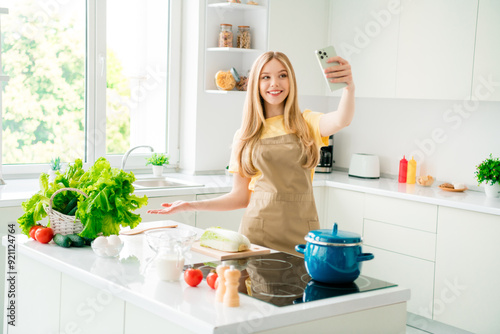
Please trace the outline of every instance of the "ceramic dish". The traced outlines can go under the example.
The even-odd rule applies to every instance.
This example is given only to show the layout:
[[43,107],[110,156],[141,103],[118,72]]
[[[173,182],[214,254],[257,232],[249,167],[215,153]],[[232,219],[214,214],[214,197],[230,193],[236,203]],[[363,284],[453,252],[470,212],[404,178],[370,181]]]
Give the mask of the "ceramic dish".
[[468,189],[467,188],[467,187],[460,189],[456,189],[441,187],[441,186],[440,184],[439,188],[445,191],[452,192],[462,192]]

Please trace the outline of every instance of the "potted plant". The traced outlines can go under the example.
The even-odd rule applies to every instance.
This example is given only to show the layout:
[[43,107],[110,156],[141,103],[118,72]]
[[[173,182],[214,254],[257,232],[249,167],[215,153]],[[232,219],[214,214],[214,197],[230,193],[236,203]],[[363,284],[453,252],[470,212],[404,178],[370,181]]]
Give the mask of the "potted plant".
[[57,170],[58,171],[61,171],[61,166],[62,168],[60,157],[56,157],[50,161],[48,175],[49,173],[49,182],[51,182],[55,179]]
[[161,176],[163,171],[163,166],[168,164],[169,162],[169,157],[162,153],[154,153],[151,157],[147,158],[147,162],[146,165],[152,165],[153,173],[154,176]]
[[483,184],[485,191],[487,197],[499,197],[500,193],[500,159],[497,157],[493,159],[492,154],[490,154],[489,158],[488,158],[476,166],[476,171],[475,173],[478,184]]

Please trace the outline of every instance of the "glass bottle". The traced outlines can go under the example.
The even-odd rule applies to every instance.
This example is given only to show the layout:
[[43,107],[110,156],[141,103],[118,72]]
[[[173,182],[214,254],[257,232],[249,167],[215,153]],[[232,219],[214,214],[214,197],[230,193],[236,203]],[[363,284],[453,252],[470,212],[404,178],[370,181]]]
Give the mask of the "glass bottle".
[[238,26],[237,39],[237,47],[240,48],[250,49],[250,27],[248,26]]
[[218,47],[232,47],[233,45],[233,38],[232,25],[230,24],[220,24],[220,30],[219,34]]

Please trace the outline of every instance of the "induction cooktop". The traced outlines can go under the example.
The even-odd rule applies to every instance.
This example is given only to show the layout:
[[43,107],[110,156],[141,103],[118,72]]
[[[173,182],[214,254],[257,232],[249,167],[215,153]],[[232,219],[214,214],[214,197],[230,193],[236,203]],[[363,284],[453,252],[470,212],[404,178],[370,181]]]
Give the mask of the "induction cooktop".
[[276,306],[286,306],[345,295],[359,293],[397,286],[398,285],[362,275],[353,282],[348,284],[328,284],[315,281],[307,274],[303,258],[288,253],[278,252],[234,260],[218,261],[194,264],[193,267],[202,270],[204,277],[212,270],[221,264],[232,265],[242,273],[239,283],[239,293],[244,294]]

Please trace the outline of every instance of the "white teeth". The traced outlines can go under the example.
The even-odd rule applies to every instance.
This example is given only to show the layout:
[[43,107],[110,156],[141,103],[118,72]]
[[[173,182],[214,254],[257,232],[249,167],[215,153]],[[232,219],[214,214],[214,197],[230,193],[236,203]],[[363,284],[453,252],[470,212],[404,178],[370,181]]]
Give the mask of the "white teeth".
[[281,91],[271,91],[273,92],[269,92],[269,94],[276,95],[277,95],[281,93]]

